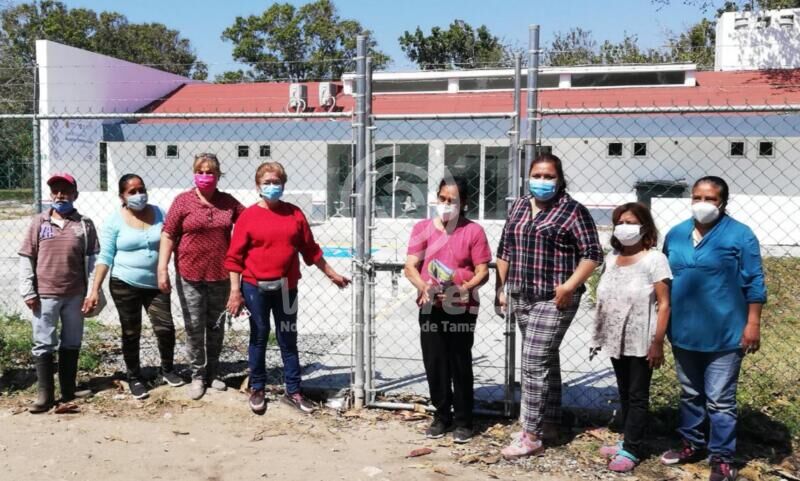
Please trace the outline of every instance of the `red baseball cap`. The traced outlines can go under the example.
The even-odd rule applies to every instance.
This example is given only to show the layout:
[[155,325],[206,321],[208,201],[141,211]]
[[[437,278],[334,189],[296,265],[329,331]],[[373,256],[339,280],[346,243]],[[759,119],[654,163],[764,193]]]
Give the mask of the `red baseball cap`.
[[46,184],[50,186],[57,181],[64,181],[72,185],[77,189],[77,183],[74,177],[67,173],[57,173],[53,174],[48,180]]

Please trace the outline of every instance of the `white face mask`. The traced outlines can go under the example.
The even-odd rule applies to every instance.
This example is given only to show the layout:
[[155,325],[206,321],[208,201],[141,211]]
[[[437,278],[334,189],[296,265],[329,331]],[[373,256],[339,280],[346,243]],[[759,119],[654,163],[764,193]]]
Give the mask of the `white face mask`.
[[718,219],[720,215],[720,209],[714,204],[707,202],[699,202],[692,204],[692,213],[695,220],[701,224],[708,224],[712,223]]
[[436,205],[437,214],[444,223],[458,216],[458,206],[451,204],[442,204],[440,203]]
[[621,224],[615,226],[613,236],[624,246],[632,246],[638,243],[642,239],[641,229],[641,225],[635,224]]

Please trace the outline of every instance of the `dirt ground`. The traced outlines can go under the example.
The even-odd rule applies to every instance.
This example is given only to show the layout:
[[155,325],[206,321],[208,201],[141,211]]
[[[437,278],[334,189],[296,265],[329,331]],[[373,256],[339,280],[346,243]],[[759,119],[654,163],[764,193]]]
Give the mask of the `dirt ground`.
[[[363,410],[342,412],[324,407],[307,416],[277,401],[278,392],[271,393],[269,407],[263,417],[250,413],[244,394],[232,388],[225,392],[210,392],[200,401],[187,400],[185,387],[174,389],[163,386],[153,390],[149,399],[137,402],[124,393],[124,384],[109,381],[109,386],[91,398],[74,403],[74,413],[30,415],[24,408],[31,398],[30,392],[0,397],[0,479],[7,481],[39,479],[58,480],[165,480],[240,481],[272,479],[281,480],[465,480],[518,479],[556,481],[589,479],[662,480],[707,480],[708,466],[700,464],[679,469],[661,467],[654,458],[644,463],[630,476],[618,476],[605,470],[596,450],[602,443],[612,441],[614,435],[605,430],[574,430],[565,444],[548,449],[543,456],[514,462],[501,461],[499,452],[517,427],[512,423],[489,419],[479,419],[476,438],[467,445],[454,445],[450,437],[433,441],[424,439],[423,432],[430,421],[426,415],[412,411]],[[756,471],[752,468],[743,478],[755,480],[786,479],[765,467]],[[423,447],[433,452],[413,458],[410,454]]]
[[[200,401],[186,401],[184,388],[171,389],[161,386],[144,402],[101,394],[90,400],[76,403],[79,413],[31,415],[23,411],[26,397],[0,398],[0,479],[7,481],[38,479],[61,480],[202,480],[206,481],[279,479],[284,480],[436,480],[443,479],[480,480],[506,478],[505,474],[493,474],[490,470],[461,464],[455,456],[451,440],[433,444],[420,435],[426,421],[404,422],[394,413],[383,411],[341,414],[327,408],[311,416],[304,415],[273,399],[265,415],[257,416],[249,412],[244,394],[232,389],[225,392],[211,392]],[[422,457],[406,458],[413,449],[431,447],[434,452]],[[542,475],[533,479],[561,481],[569,478]]]

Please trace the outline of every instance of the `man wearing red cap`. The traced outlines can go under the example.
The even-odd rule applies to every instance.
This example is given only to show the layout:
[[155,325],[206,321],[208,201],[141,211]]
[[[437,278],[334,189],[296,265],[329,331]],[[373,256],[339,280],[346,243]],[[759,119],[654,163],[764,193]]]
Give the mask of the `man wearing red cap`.
[[[87,273],[93,273],[95,256],[99,251],[99,244],[95,227],[90,219],[79,214],[73,205],[78,196],[77,183],[73,176],[64,173],[51,176],[47,182],[50,189],[51,208],[41,214],[34,216],[19,251],[20,259],[20,294],[33,315],[32,325],[34,346],[32,351],[36,362],[38,397],[29,410],[33,413],[47,412],[55,403],[54,388],[54,353],[58,349],[58,378],[63,402],[70,401],[77,396],[75,383],[83,330],[82,304],[87,292]],[[61,325],[60,334],[57,327],[60,320]]]

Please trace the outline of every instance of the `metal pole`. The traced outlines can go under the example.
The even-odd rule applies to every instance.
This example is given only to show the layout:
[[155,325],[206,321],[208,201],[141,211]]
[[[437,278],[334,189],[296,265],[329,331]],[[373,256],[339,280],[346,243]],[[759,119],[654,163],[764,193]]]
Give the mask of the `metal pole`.
[[360,34],[357,38],[356,74],[356,101],[355,118],[356,140],[356,153],[354,173],[355,185],[354,199],[355,203],[355,250],[353,262],[354,316],[354,378],[352,387],[354,399],[354,407],[358,409],[363,408],[365,403],[364,328],[364,316],[365,227],[366,216],[365,201],[366,175],[366,125],[367,121],[366,112],[366,36]]
[[365,108],[367,124],[366,134],[367,158],[367,175],[365,187],[365,197],[367,209],[366,217],[367,223],[365,234],[365,256],[368,268],[366,281],[365,330],[364,352],[365,356],[365,388],[366,394],[365,404],[368,405],[375,400],[374,385],[374,316],[375,288],[376,283],[375,272],[372,266],[372,235],[375,228],[374,205],[374,187],[375,177],[373,132],[374,128],[372,120],[372,58],[368,56],[366,60],[365,83]]
[[515,115],[512,120],[511,150],[510,155],[508,208],[511,204],[520,194],[520,147],[521,109],[521,56],[517,53],[514,59],[515,63],[514,70],[514,83],[513,102]]
[[537,153],[536,151],[538,114],[537,110],[538,104],[538,86],[537,81],[539,66],[539,38],[540,30],[539,25],[534,24],[529,26],[529,43],[528,58],[527,81],[527,139],[525,145],[525,176],[529,170],[531,163]]
[[34,207],[37,213],[41,213],[42,209],[42,185],[40,132],[39,105],[38,85],[39,79],[38,64],[34,64],[33,69],[33,106],[32,129],[32,152],[33,174],[33,195]]
[[[509,158],[509,192],[507,198],[507,207],[509,212],[512,203],[520,194],[520,152],[519,145],[520,137],[521,87],[521,57],[518,53],[515,57],[514,90],[513,99],[515,115],[512,120],[511,144]],[[504,393],[504,415],[508,417],[514,416],[516,411],[515,369],[516,365],[515,351],[516,337],[516,327],[511,314],[510,304],[507,304],[505,316],[505,370]]]

